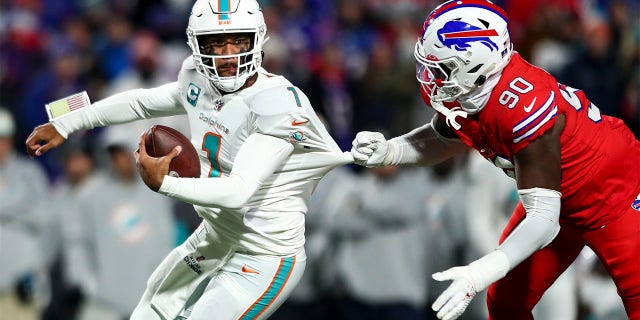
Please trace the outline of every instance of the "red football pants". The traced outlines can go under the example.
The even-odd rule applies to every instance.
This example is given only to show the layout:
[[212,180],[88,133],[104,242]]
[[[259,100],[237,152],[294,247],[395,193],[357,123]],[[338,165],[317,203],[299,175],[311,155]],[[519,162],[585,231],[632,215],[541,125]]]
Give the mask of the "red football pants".
[[[631,320],[640,320],[640,213],[629,207],[623,216],[614,222],[601,228],[589,230],[563,225],[557,237],[546,247],[536,252],[513,269],[502,279],[488,287],[487,302],[490,320],[507,320],[533,319],[532,310],[543,294],[574,260],[581,251],[584,245],[588,245],[598,256],[613,279],[622,298],[627,314]],[[500,244],[524,218],[526,213],[520,203],[516,208],[503,232]]]

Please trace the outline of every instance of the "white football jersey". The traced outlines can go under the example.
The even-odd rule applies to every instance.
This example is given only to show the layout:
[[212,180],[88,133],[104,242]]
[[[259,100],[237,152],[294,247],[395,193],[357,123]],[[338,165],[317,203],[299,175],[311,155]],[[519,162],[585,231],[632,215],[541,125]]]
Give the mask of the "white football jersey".
[[351,162],[353,158],[341,151],[316,114],[305,94],[283,77],[268,73],[263,69],[259,69],[257,81],[249,88],[223,95],[205,78],[196,72],[192,59],[188,58],[184,63],[177,82],[181,96],[180,101],[188,116],[191,129],[191,141],[200,155],[201,167],[201,176],[214,178],[228,175],[231,171],[235,157],[245,140],[254,132],[286,140],[293,144],[294,150],[286,160],[259,188],[241,210],[195,206],[197,212],[224,238],[241,251],[279,255],[294,254],[302,250],[304,243],[304,214],[307,210],[307,202],[316,184],[323,175],[336,166]]

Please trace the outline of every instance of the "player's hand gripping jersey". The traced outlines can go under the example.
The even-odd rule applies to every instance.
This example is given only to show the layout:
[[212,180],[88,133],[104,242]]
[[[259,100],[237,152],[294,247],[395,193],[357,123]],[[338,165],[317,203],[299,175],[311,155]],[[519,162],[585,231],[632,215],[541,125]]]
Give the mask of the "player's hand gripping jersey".
[[[524,61],[518,53],[514,53],[510,61],[504,69],[485,106],[479,113],[462,117],[455,117],[455,121],[461,125],[455,132],[466,144],[477,150],[487,159],[513,177],[513,156],[552,127],[558,115],[566,116],[566,125],[561,136],[562,204],[561,218],[583,226],[598,227],[614,220],[630,205],[628,199],[634,199],[640,186],[640,169],[630,173],[622,168],[637,168],[640,161],[640,149],[634,137],[621,120],[601,114],[598,108],[588,100],[582,91],[560,84],[547,72]],[[444,103],[451,111],[460,105],[456,103]],[[614,209],[598,213],[602,206]],[[624,179],[633,183],[621,183]],[[432,104],[427,97],[426,104]]]

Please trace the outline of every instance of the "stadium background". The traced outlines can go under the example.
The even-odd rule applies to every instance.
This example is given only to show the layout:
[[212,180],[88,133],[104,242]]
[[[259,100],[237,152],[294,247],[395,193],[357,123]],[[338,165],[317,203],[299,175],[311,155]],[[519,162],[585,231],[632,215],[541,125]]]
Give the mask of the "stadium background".
[[[182,61],[190,54],[186,41],[185,30],[192,1],[178,0],[103,1],[99,0],[0,0],[0,105],[12,113],[17,125],[14,139],[16,151],[24,155],[24,139],[36,125],[47,121],[43,104],[85,89],[94,101],[124,89],[153,86],[175,80]],[[440,2],[409,0],[357,0],[337,1],[269,0],[261,1],[270,39],[265,46],[265,68],[271,72],[284,75],[307,94],[318,113],[325,118],[329,128],[343,150],[349,150],[354,133],[363,130],[382,131],[392,136],[401,134],[426,122],[430,114],[421,101],[415,76],[414,46],[423,18]],[[622,118],[636,135],[640,137],[640,3],[634,0],[544,0],[528,1],[507,0],[496,2],[508,12],[512,39],[516,49],[529,61],[546,69],[563,83],[584,90],[603,113]],[[323,288],[322,292],[306,305],[332,318],[347,317],[345,312],[338,312],[346,295],[343,288]],[[65,176],[62,150],[33,161],[44,167],[52,191]],[[101,129],[83,133],[69,143],[97,147],[103,141]],[[44,304],[42,308],[51,320],[58,316]],[[357,176],[365,174],[360,169],[349,167],[348,171]],[[53,302],[59,293],[53,284]]]

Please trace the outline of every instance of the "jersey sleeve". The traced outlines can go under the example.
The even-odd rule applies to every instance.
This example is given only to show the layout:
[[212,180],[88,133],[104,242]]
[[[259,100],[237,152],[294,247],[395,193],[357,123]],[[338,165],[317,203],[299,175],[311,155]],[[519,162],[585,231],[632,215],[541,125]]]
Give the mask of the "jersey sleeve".
[[63,137],[67,138],[69,134],[79,130],[131,122],[136,120],[175,115],[184,114],[185,110],[181,107],[178,101],[179,91],[177,82],[172,82],[155,88],[147,89],[135,89],[122,92],[108,97],[94,103],[88,108],[79,109],[78,112],[73,112],[51,121],[57,130]]
[[308,111],[312,110],[309,102],[307,98],[301,91],[294,87],[275,87],[260,93],[249,103],[254,113],[253,124],[252,122],[254,132],[274,137],[285,140],[293,144],[303,146],[309,142],[314,137],[313,120],[315,116],[311,116]]
[[557,91],[546,85],[549,81],[537,81],[522,89],[526,93],[519,93],[517,102],[505,107],[506,111],[498,114],[498,118],[501,123],[499,127],[501,138],[509,151],[514,155],[527,146],[553,127],[558,111],[558,104],[557,100],[563,98],[558,96]]

